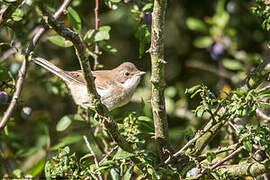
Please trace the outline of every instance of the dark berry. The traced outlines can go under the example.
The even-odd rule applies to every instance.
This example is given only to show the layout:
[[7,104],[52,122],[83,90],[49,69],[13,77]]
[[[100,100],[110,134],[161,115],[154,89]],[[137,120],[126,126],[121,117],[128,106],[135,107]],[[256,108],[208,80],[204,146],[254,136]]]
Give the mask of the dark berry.
[[0,91],[0,104],[3,104],[8,102],[8,94],[4,91]]
[[143,18],[143,23],[149,25],[153,24],[152,23],[152,13],[150,12],[146,12]]
[[217,42],[213,43],[209,48],[207,48],[210,53],[211,56],[213,60],[220,60],[224,58],[226,54],[226,49],[225,45],[219,42]]

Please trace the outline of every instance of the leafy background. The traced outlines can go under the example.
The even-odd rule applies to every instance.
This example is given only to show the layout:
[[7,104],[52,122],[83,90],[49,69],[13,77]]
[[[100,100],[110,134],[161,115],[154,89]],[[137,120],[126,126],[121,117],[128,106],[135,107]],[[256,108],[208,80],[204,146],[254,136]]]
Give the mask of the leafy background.
[[[165,92],[170,136],[173,146],[177,149],[183,146],[194,133],[199,128],[206,122],[207,117],[196,118],[192,112],[200,102],[200,98],[196,96],[192,99],[185,95],[185,89],[198,84],[203,84],[209,87],[216,97],[223,97],[240,83],[244,79],[246,72],[261,62],[263,58],[269,56],[269,33],[263,29],[268,29],[267,25],[260,27],[263,20],[253,15],[251,7],[255,7],[255,2],[250,0],[243,1],[229,0],[183,1],[169,1],[166,17],[165,39],[166,77],[167,87]],[[78,159],[88,153],[88,150],[82,136],[86,134],[91,143],[95,137],[88,132],[90,127],[98,132],[98,136],[102,141],[104,137],[103,127],[91,118],[85,122],[86,117],[84,113],[75,114],[82,111],[75,106],[64,84],[54,76],[37,66],[31,63],[20,101],[11,120],[0,137],[2,158],[7,163],[1,163],[0,175],[11,174],[19,177],[21,173],[44,176],[44,168],[46,160],[53,156],[58,148],[68,145],[70,147],[60,150],[63,156],[68,152],[75,152]],[[152,9],[151,1],[124,1],[128,3],[113,0],[100,1],[99,14],[101,28],[97,31],[93,31],[95,22],[94,16],[95,2],[74,0],[65,17],[59,20],[64,24],[82,35],[92,51],[94,42],[98,42],[102,53],[99,57],[100,68],[111,69],[126,61],[133,62],[139,69],[147,72],[130,103],[112,112],[114,119],[121,124],[120,129],[131,128],[129,132],[143,134],[150,139],[153,135],[152,115],[150,105],[150,55],[146,52],[149,48],[150,38],[149,30],[150,26],[149,13]],[[13,23],[13,30],[5,27],[0,28],[1,56],[10,49],[9,43],[12,39],[17,47],[15,54],[0,60],[0,90],[7,92],[10,100],[12,96],[14,82],[23,59],[21,51],[25,49],[36,27],[41,24],[40,11],[29,0],[12,14]],[[70,42],[65,41],[50,30],[40,41],[34,52],[40,56],[44,57],[63,69],[68,70],[79,70],[79,65]],[[46,1],[53,12],[60,5],[62,1]],[[224,138],[224,134],[220,133],[209,146],[214,147]],[[0,104],[0,118],[8,106],[8,102]],[[99,156],[102,152],[93,144],[95,153]],[[134,126],[141,132],[134,132]],[[151,141],[147,148],[152,149]],[[0,3],[2,9],[6,4]]]

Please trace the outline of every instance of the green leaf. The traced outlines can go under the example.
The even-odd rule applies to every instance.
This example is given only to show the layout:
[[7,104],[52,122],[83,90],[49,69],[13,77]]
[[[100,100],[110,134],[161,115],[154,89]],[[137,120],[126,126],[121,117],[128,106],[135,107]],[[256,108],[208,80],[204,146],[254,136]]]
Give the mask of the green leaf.
[[42,172],[45,165],[45,157],[41,158],[41,159],[37,161],[37,163],[32,166],[32,167],[27,170],[27,174],[31,174],[32,176],[36,176]]
[[67,145],[75,143],[79,141],[81,141],[82,137],[78,135],[74,135],[76,136],[68,136],[64,138],[60,141],[61,142],[57,144],[52,147],[51,150],[56,150]]
[[71,23],[72,29],[74,29],[77,33],[81,34],[81,20],[79,15],[78,14],[73,8],[69,7],[68,9],[69,15],[68,13]]
[[18,169],[15,169],[13,172],[13,176],[14,174],[16,178],[21,178],[22,174],[22,170]]
[[11,16],[14,21],[19,21],[23,19],[23,14],[24,16],[23,10],[18,8],[18,9],[15,10],[15,12],[13,12],[12,16]]
[[216,156],[215,154],[211,152],[207,152],[207,156],[206,154],[207,158],[207,159],[211,164],[212,160],[213,160],[217,157]]
[[119,51],[118,50],[110,45],[102,44],[104,45],[99,44],[100,46],[100,48],[104,49],[104,50],[113,54],[115,54]]
[[113,3],[117,3],[121,2],[121,0],[109,0]]
[[185,94],[192,95],[196,92],[198,91],[196,90],[200,90],[202,86],[201,85],[198,85],[194,86],[190,88],[185,90]]
[[205,111],[205,110],[202,106],[198,106],[195,112],[195,116],[201,118],[203,115]]
[[245,148],[248,152],[252,152],[253,147],[252,149],[252,143],[249,141],[244,141],[243,143]]
[[67,116],[62,117],[58,122],[56,126],[56,130],[59,131],[63,131],[69,127],[72,122],[72,119],[70,115],[65,115]]
[[188,19],[187,17],[186,23],[187,27],[191,30],[199,32],[206,33],[208,32],[208,28],[207,27],[200,19],[189,17]]
[[210,46],[213,42],[212,38],[209,36],[204,36],[197,38],[193,41],[193,45],[198,48],[205,48]]
[[41,150],[42,147],[36,146],[34,147],[26,148],[22,148],[16,153],[16,157],[26,157],[32,155],[36,153],[40,150]]
[[97,42],[98,41],[109,40],[110,38],[109,31],[110,33],[111,27],[109,26],[101,26],[98,30],[93,33],[93,40]]
[[227,58],[223,60],[223,63],[224,67],[230,70],[241,70],[243,66],[241,62],[233,59],[227,59]]
[[100,168],[102,166],[111,166],[109,167],[115,166],[116,162],[112,160],[107,160],[102,162],[99,164]]
[[145,24],[144,24],[140,26],[139,27],[135,35],[136,38],[139,39],[139,55],[141,58],[144,53],[145,51],[145,43],[149,43],[150,42],[151,34],[149,30],[149,27]]
[[119,148],[116,154],[115,154],[113,159],[119,160],[120,159],[126,159],[131,157],[135,155],[132,153],[130,153],[121,149],[122,148]]
[[113,167],[110,171],[111,176],[113,180],[120,180],[121,179],[119,174],[118,174],[114,168]]
[[88,158],[94,156],[90,153],[87,154],[80,158],[79,162],[81,163],[83,160],[88,159]]
[[48,37],[48,40],[54,44],[61,47],[71,47],[73,45],[71,41],[67,40],[66,40],[62,37],[58,35],[54,35],[56,36],[52,36]]
[[18,1],[19,0],[4,0],[5,2],[10,3]]
[[130,180],[134,170],[134,166],[131,166],[126,172],[123,177],[123,180]]
[[51,180],[51,174],[50,169],[52,169],[50,161],[47,161],[45,165],[44,172],[45,170],[45,176],[47,180]]
[[147,5],[146,3],[142,9],[142,11],[145,11],[143,12],[151,10],[153,6],[153,3],[147,3]]

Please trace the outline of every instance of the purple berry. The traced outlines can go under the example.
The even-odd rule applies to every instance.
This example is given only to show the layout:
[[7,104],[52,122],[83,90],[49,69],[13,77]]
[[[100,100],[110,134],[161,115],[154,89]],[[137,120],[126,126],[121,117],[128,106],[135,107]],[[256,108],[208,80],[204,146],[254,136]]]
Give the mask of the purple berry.
[[31,116],[32,112],[32,108],[30,107],[23,107],[22,111],[21,112],[21,117],[26,120],[27,118],[28,120]]
[[8,102],[8,94],[4,91],[0,91],[0,104],[3,104]]
[[226,52],[226,48],[225,45],[219,42],[217,42],[213,43],[209,48],[207,48],[210,53],[211,56],[213,60],[220,60],[225,57]]
[[153,24],[152,23],[152,13],[150,12],[146,12],[143,18],[143,23],[149,25]]

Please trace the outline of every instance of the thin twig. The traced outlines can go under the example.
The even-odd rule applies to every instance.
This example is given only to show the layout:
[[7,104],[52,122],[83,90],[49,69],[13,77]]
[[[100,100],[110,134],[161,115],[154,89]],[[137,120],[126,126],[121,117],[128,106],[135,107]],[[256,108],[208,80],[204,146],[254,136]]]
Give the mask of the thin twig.
[[258,108],[256,110],[256,114],[262,118],[267,122],[269,122],[270,121],[270,117],[265,114]]
[[[232,145],[231,145],[227,147],[220,147],[214,151],[211,151],[211,153],[215,154],[215,155],[230,151],[235,150],[235,148],[239,145],[237,143]],[[201,155],[198,157],[202,160],[206,158],[207,157],[207,153],[205,153]]]
[[[41,27],[37,34],[33,37],[26,51],[25,58],[19,71],[18,78],[16,85],[16,90],[9,105],[9,106],[4,114],[4,115],[1,122],[0,123],[0,130],[4,128],[8,121],[11,115],[15,108],[17,101],[19,98],[20,97],[27,70],[28,64],[28,59],[29,55],[33,50],[38,42],[38,41],[42,36],[48,28],[48,26],[43,26],[45,27]],[[63,13],[66,8],[68,7],[71,2],[71,0],[65,0],[63,3],[54,15],[54,18],[58,19]]]
[[194,178],[194,180],[197,179],[201,178],[202,176],[208,172],[210,171],[208,170],[213,170],[224,163],[232,158],[237,154],[243,150],[243,147],[241,147],[239,148],[226,157],[221,160],[212,166],[211,167],[210,169],[205,169],[200,173],[202,174],[200,174]]
[[256,90],[255,89],[255,93],[260,93],[270,89],[270,85],[268,86],[266,86],[260,89]]
[[101,163],[105,161],[113,152],[114,151],[120,146],[116,146],[110,150],[107,154],[99,163]]
[[[98,14],[99,7],[99,0],[96,0],[95,3],[96,4],[95,11],[95,30],[98,30],[99,28],[99,12]],[[93,56],[94,60],[94,65],[93,70],[96,70],[99,63],[98,60],[99,49],[98,42],[95,42],[95,55],[97,56]]]
[[[99,163],[97,159],[97,157],[90,145],[90,143],[88,141],[86,136],[83,136],[85,142],[87,147],[92,155],[93,157],[94,163],[95,161],[96,168],[100,167],[99,166]],[[99,180],[102,180],[103,179],[101,175],[99,173],[98,178],[99,176]]]

